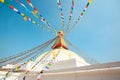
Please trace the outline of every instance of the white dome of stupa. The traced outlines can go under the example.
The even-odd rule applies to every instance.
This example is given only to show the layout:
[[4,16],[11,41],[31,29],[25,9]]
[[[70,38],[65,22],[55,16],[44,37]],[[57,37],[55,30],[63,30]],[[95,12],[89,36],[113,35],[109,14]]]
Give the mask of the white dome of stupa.
[[29,71],[31,67],[31,66],[35,65],[37,63],[39,64],[37,65],[36,66],[33,70],[34,71],[42,70],[46,64],[50,63],[54,64],[60,62],[73,59],[75,60],[75,63],[76,67],[85,66],[89,65],[89,63],[88,63],[81,57],[75,53],[69,50],[68,49],[65,42],[63,38],[64,35],[62,31],[59,31],[58,34],[58,36],[53,46],[52,45],[52,49],[49,51],[44,53],[38,57],[37,57],[35,61],[33,63],[32,61],[27,64],[29,65],[26,66]]

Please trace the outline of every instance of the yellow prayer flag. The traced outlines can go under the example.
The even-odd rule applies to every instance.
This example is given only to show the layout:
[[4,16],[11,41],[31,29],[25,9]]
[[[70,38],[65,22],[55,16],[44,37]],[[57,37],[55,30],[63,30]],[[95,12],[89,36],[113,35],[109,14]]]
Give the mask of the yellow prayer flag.
[[4,0],[0,0],[0,2],[4,3]]
[[92,3],[92,0],[89,0],[90,3]]
[[16,66],[15,71],[18,71],[20,69],[17,67]]
[[25,16],[24,19],[26,21],[29,19]]
[[22,12],[21,15],[21,16],[25,16]]
[[82,11],[82,15],[83,14],[86,12]]

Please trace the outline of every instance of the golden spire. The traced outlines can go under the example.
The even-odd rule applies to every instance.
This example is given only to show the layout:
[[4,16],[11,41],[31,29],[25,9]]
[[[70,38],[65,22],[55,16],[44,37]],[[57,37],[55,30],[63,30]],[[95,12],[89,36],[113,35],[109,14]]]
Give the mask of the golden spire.
[[61,48],[67,49],[68,51],[68,49],[65,42],[63,36],[64,38],[64,34],[62,30],[60,30],[59,32],[58,30],[57,36],[58,36],[53,46],[52,45],[52,49]]

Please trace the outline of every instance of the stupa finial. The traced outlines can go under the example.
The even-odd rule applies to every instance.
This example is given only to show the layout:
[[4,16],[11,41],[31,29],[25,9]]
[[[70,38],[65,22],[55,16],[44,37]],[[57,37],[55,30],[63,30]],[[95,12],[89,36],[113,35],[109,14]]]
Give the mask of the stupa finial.
[[64,38],[64,34],[62,30],[60,30],[59,32],[58,30],[57,36],[58,36],[53,46],[52,45],[52,49],[61,48],[67,49],[68,51],[68,49],[65,42],[63,36]]

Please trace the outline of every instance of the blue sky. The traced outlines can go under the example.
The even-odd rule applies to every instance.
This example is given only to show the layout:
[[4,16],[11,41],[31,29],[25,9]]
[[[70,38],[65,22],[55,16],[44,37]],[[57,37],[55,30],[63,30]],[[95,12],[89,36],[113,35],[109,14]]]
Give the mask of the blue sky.
[[[84,52],[92,57],[98,61],[102,63],[105,62],[109,62],[120,61],[120,12],[120,0],[93,0],[93,2],[89,7],[89,8],[84,15],[81,20],[71,33],[65,36],[66,39],[70,41],[77,47]],[[17,14],[6,6],[4,4],[0,3],[0,58],[3,58],[20,52],[25,51],[45,42],[55,37],[55,36],[37,27],[33,24],[29,22],[25,22],[21,16]],[[40,12],[46,19],[51,25],[53,27],[58,31],[61,27],[61,23],[60,19],[59,10],[58,11],[56,0],[49,0],[51,1],[45,0],[31,0],[31,1],[35,7],[36,6]],[[73,19],[72,17],[71,25],[73,24],[81,12],[87,2],[87,0],[75,0],[75,7],[73,13]],[[61,0],[63,4],[63,12],[65,16],[65,25],[67,25],[67,20],[68,22],[70,8],[71,4],[71,0]],[[26,12],[24,8],[23,8],[13,0],[13,2],[9,2],[15,7],[19,9],[19,11],[23,12],[24,13],[33,19],[37,21],[31,14]],[[21,1],[30,9],[26,3],[25,1],[21,0],[19,1]],[[69,46],[70,50],[72,50]]]

